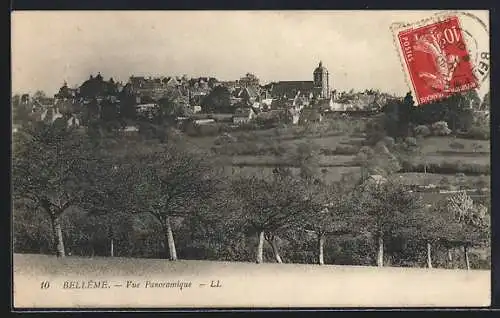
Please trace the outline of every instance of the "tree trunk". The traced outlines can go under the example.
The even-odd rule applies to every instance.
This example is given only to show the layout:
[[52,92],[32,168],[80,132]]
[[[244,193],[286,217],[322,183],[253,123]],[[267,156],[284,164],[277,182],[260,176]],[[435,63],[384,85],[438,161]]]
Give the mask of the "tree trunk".
[[319,265],[324,265],[324,245],[325,237],[323,233],[320,233],[318,237],[318,247],[319,257],[318,262],[319,260]]
[[382,267],[383,266],[384,248],[383,235],[380,233],[378,236],[378,244],[377,261],[377,265],[378,267]]
[[464,256],[466,268],[468,270],[470,270],[470,264],[468,252],[468,248],[466,244],[464,247]]
[[113,257],[114,257],[114,241],[112,237],[111,241],[110,252],[110,256]]
[[166,233],[166,244],[168,247],[169,255],[169,259],[173,261],[177,260],[177,256],[174,238],[172,229],[170,219],[168,216],[165,221]]
[[283,260],[282,262],[281,257],[278,250],[278,245],[277,247],[276,242],[274,239],[271,243],[271,245],[273,249],[274,257],[279,264],[283,263]]
[[431,243],[429,242],[427,242],[427,266],[428,268],[432,268],[432,264],[431,249]]
[[264,232],[262,229],[259,233],[258,238],[258,244],[257,249],[256,262],[259,264],[263,263],[263,254],[264,236]]
[[453,264],[453,255],[452,250],[453,252],[452,248],[447,248],[447,268],[452,269],[454,267]]
[[279,254],[278,245],[277,247],[276,241],[274,236],[273,235],[270,241],[270,242],[274,256],[277,262],[278,263],[282,263],[282,260]]
[[51,216],[51,220],[53,231],[54,246],[55,248],[57,257],[65,257],[65,251],[63,237],[62,230],[59,217],[57,216]]

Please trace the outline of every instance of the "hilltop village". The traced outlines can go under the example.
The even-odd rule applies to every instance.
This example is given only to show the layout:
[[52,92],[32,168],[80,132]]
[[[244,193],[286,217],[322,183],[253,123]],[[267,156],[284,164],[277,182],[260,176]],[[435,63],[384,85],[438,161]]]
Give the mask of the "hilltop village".
[[151,118],[161,111],[177,122],[185,122],[190,121],[196,125],[213,125],[219,122],[231,123],[236,126],[260,120],[297,124],[321,120],[329,113],[355,113],[362,114],[378,112],[388,99],[395,99],[391,95],[371,90],[360,92],[340,92],[335,89],[327,69],[320,61],[312,73],[312,80],[296,81],[280,81],[262,84],[254,74],[248,73],[236,81],[220,81],[214,77],[200,77],[194,78],[169,76],[159,77],[131,76],[126,83],[115,81],[112,77],[106,80],[100,73],[91,76],[79,86],[70,88],[66,82],[53,97],[46,96],[41,91],[31,96],[24,94],[19,97],[22,104],[29,106],[29,117],[34,120],[51,121],[61,118],[67,121],[68,125],[86,125],[93,117],[103,119],[120,119],[124,129],[134,130],[133,121],[139,117]]

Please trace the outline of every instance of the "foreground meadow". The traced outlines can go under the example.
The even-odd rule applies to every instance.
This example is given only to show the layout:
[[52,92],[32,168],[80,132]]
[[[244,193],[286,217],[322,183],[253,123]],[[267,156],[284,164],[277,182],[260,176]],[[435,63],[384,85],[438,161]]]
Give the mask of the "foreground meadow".
[[[486,306],[490,305],[490,271],[478,270],[457,270],[356,266],[347,266],[288,264],[267,264],[182,260],[175,262],[157,259],[95,258],[68,257],[64,259],[43,255],[15,254],[13,260],[15,307],[125,307],[129,308],[158,307],[369,307],[380,306],[385,307],[404,306],[417,307]],[[110,288],[88,289],[74,288],[83,284],[95,287],[95,282]],[[45,289],[40,288],[43,281],[49,282],[50,286]]]

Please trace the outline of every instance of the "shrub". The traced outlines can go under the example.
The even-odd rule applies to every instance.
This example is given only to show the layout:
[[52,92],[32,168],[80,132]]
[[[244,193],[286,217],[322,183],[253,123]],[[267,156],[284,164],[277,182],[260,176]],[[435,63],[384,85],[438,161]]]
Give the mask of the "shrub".
[[407,146],[412,147],[416,147],[417,145],[417,139],[414,137],[406,137],[404,141]]
[[419,125],[414,128],[414,132],[415,136],[417,136],[426,137],[431,135],[431,131],[429,127],[425,125]]
[[325,156],[332,155],[338,154],[337,153],[337,149],[331,149],[325,148],[321,148],[319,151],[319,153],[322,155],[327,155]]
[[489,127],[479,126],[473,126],[467,131],[462,135],[462,137],[471,139],[482,140],[489,140],[490,138],[490,131]]
[[219,133],[219,129],[218,125],[214,124],[206,124],[202,125],[198,125],[197,129],[200,136],[214,136],[218,134]]
[[475,143],[471,146],[473,147],[473,151],[476,152],[483,149],[484,148],[483,145],[476,143]]
[[370,157],[374,155],[374,150],[370,147],[366,146],[362,146],[364,147],[361,147],[358,153],[359,156],[359,154],[364,155],[368,155],[366,156]]
[[395,145],[395,141],[394,138],[390,137],[387,136],[382,139],[383,143],[385,144],[388,149],[393,149]]
[[365,161],[374,156],[375,152],[371,147],[367,146],[363,146],[356,155],[353,161],[355,163],[359,165],[359,164],[363,164],[366,162]]
[[[473,175],[490,174],[490,164],[464,163],[459,161],[457,162],[449,162],[431,163],[426,165],[426,171],[429,173],[435,173],[450,174],[463,173],[467,175]],[[415,162],[411,160],[404,160],[402,163],[402,167],[401,172],[424,172],[424,164],[419,162]],[[445,183],[444,179],[440,184],[444,184]]]
[[359,147],[351,145],[339,145],[334,149],[322,148],[319,150],[320,154],[325,155],[356,155],[359,151]]
[[443,176],[439,182],[439,185],[442,186],[449,185],[451,182],[449,178],[445,176],[444,177]]
[[374,119],[367,122],[365,127],[365,131],[367,135],[367,144],[369,145],[373,145],[384,138],[386,136],[387,136],[386,130],[384,125],[380,120]]
[[218,137],[217,137],[215,141],[214,142],[215,145],[219,145],[231,143],[236,142],[236,138],[231,135],[227,133],[225,133]]
[[447,122],[443,121],[439,121],[434,123],[433,123],[431,127],[432,127],[432,131],[433,135],[438,136],[446,136],[450,134],[451,132],[451,131],[448,127],[448,126]]
[[338,145],[335,150],[335,154],[342,155],[356,155],[360,149],[359,147],[352,145]]

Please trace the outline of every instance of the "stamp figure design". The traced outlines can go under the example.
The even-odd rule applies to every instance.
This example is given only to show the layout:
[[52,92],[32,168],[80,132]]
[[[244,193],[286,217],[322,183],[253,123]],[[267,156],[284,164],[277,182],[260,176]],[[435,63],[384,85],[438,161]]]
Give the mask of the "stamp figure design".
[[409,28],[398,33],[398,39],[415,93],[419,104],[446,97],[455,93],[467,91],[479,87],[478,80],[474,74],[474,70],[458,17],[454,16],[442,21],[435,22],[418,28]]

